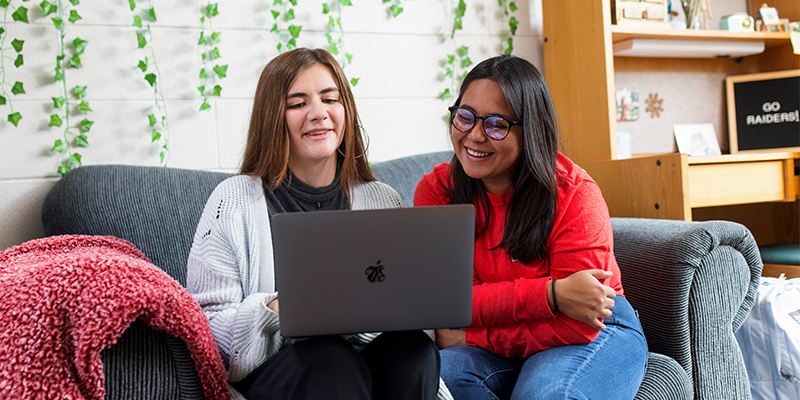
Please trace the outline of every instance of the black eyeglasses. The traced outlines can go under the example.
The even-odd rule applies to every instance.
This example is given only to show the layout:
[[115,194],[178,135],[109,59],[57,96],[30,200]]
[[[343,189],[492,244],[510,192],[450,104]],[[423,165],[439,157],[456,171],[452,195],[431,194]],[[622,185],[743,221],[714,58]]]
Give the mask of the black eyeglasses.
[[519,122],[511,121],[497,115],[491,115],[484,117],[476,115],[470,110],[456,106],[447,108],[451,114],[451,123],[454,128],[462,132],[469,132],[474,126],[476,119],[482,119],[484,133],[490,138],[496,140],[502,140],[507,136],[513,126],[522,124]]

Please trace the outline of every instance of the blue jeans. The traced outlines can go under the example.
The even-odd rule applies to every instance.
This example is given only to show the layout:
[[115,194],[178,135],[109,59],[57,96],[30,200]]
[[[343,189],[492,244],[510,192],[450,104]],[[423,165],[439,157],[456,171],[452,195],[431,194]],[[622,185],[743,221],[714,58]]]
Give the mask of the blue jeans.
[[490,399],[633,399],[644,376],[647,357],[647,346],[637,315],[626,299],[617,295],[611,317],[603,320],[606,327],[593,342],[588,344],[559,346],[538,352],[525,359],[498,356],[483,349],[470,346],[462,346],[440,350],[441,360],[441,376],[456,400]]

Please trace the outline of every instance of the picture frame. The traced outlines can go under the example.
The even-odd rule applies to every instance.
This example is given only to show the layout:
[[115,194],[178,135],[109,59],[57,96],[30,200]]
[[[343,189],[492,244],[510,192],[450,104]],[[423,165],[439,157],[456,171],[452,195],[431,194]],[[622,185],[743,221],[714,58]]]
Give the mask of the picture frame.
[[800,151],[800,69],[762,73],[728,76],[725,82],[727,102],[730,154],[772,151]]

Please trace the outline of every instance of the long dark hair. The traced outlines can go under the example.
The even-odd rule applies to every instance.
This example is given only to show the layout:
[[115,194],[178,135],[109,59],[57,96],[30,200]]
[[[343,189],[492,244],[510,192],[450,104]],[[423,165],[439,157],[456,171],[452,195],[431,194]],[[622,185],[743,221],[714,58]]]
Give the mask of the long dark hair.
[[[460,105],[462,97],[473,81],[480,79],[488,79],[499,84],[515,119],[522,122],[522,150],[512,175],[513,192],[507,209],[505,229],[502,240],[495,248],[504,248],[511,257],[525,263],[547,256],[547,245],[552,226],[557,199],[556,162],[560,143],[556,113],[546,81],[536,67],[526,60],[510,55],[503,55],[485,60],[472,69],[464,79],[455,106]],[[451,194],[454,203],[472,204],[476,200],[483,205],[484,214],[483,225],[476,228],[479,236],[485,232],[489,226],[490,210],[487,196],[479,181],[468,176],[455,155],[450,162]]]
[[288,174],[289,152],[289,135],[286,120],[286,100],[288,92],[295,79],[301,72],[315,64],[322,64],[329,70],[340,92],[340,100],[344,106],[345,116],[344,137],[339,147],[337,156],[341,165],[340,179],[342,191],[349,197],[349,188],[355,182],[367,182],[376,180],[367,163],[363,138],[364,134],[357,112],[353,95],[348,82],[341,67],[332,55],[323,49],[298,48],[279,55],[269,62],[263,70],[258,83],[255,95],[243,161],[239,174],[261,177],[267,187],[274,189],[282,183]]

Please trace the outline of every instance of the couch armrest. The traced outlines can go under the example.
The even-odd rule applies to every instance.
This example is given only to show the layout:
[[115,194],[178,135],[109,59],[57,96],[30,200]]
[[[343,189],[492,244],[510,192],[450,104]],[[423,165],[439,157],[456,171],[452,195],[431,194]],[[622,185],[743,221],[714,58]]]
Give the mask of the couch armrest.
[[695,398],[751,398],[744,362],[734,335],[752,308],[759,284],[762,265],[756,242],[747,228],[740,224],[724,221],[694,222],[646,219],[612,218],[615,242],[614,251],[622,273],[622,281],[626,297],[638,312],[650,351],[660,353],[673,358],[685,369],[693,381]]

